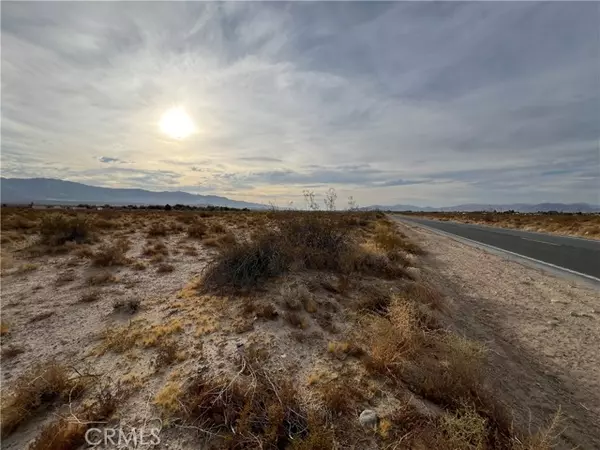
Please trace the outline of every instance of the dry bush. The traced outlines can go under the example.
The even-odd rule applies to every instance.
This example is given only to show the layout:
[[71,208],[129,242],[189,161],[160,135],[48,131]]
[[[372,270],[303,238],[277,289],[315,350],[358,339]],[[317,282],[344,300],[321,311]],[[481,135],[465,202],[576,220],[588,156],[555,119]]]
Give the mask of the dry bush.
[[109,283],[116,282],[117,278],[109,272],[102,272],[97,274],[91,275],[86,280],[87,284],[92,286],[101,285]]
[[402,368],[405,361],[413,356],[423,344],[422,335],[419,329],[415,310],[410,304],[394,299],[389,306],[387,317],[383,317],[375,315],[369,316],[364,319],[364,332],[367,355],[364,361],[368,370],[396,376]]
[[302,329],[306,329],[308,327],[308,323],[305,317],[298,313],[294,311],[286,311],[283,315],[284,320],[291,325],[296,328]]
[[175,267],[173,265],[165,263],[160,263],[162,264],[159,264],[156,270],[157,273],[170,273],[174,271],[175,269]]
[[135,314],[139,310],[141,302],[139,299],[130,299],[126,300],[116,300],[113,304],[113,310],[116,312],[130,314]]
[[59,246],[63,245],[67,242],[75,242],[79,243],[88,241],[91,237],[92,228],[92,224],[89,218],[81,215],[70,216],[60,213],[53,213],[42,216],[39,227],[40,237],[40,242],[45,245],[52,246]]
[[225,249],[214,262],[207,267],[204,279],[204,286],[209,289],[221,289],[229,287],[236,288],[245,288],[254,286],[265,279],[282,274],[287,268],[287,258],[280,250],[275,240],[275,236],[267,234],[251,242],[243,242]]
[[14,381],[8,392],[2,397],[1,414],[1,430],[4,437],[15,431],[18,427],[35,413],[38,408],[45,404],[49,404],[60,398],[64,401],[76,398],[85,388],[84,382],[79,378],[75,377],[63,366],[56,362],[37,365]]
[[213,222],[209,228],[209,232],[212,234],[222,234],[227,232],[227,229],[223,224],[219,222],[215,222],[214,224]]
[[107,244],[103,245],[93,254],[92,259],[93,264],[97,266],[107,267],[112,266],[124,265],[129,263],[129,259],[125,256],[130,247],[130,242],[126,239],[120,239],[111,244]]
[[163,223],[159,222],[155,222],[150,225],[150,226],[147,231],[147,236],[150,237],[163,237],[167,235],[169,231],[169,230]]
[[88,245],[82,244],[84,245],[79,245],[73,252],[74,255],[80,258],[85,258],[90,259],[94,256],[94,252],[92,247]]
[[178,359],[180,352],[180,348],[178,344],[174,341],[169,339],[160,339],[157,345],[157,354],[156,358],[155,363],[157,367],[165,367],[170,365]]
[[308,213],[295,213],[279,217],[277,229],[261,232],[251,240],[229,246],[222,250],[220,254],[207,268],[205,274],[205,288],[212,290],[253,288],[268,279],[285,273],[292,268],[329,271],[341,273],[358,272],[363,274],[393,278],[410,276],[402,269],[391,263],[385,256],[370,254],[364,251],[356,242],[351,229],[346,226],[344,215],[331,213],[322,214]]
[[158,255],[163,256],[168,256],[169,252],[167,246],[161,241],[153,243],[147,242],[142,252],[143,256],[150,256],[154,257]]
[[297,397],[296,390],[289,381],[281,381],[270,378],[263,370],[252,371],[255,383],[246,383],[241,380],[209,379],[199,376],[180,386],[170,383],[156,396],[155,403],[166,417],[174,416],[197,431],[202,438],[212,440],[220,448],[229,449],[280,448],[309,449],[333,449],[333,436],[322,421],[302,404]]
[[33,442],[29,445],[29,450],[77,450],[86,444],[85,434],[89,427],[97,426],[97,424],[105,422],[111,417],[113,413],[124,400],[127,393],[118,385],[114,391],[109,385],[99,386],[91,401],[81,406],[80,410],[76,412],[75,417],[71,418],[61,418],[46,425]]
[[194,239],[199,239],[204,238],[208,231],[208,228],[204,222],[197,221],[190,224],[187,229],[187,236]]
[[428,283],[422,282],[409,282],[402,288],[409,299],[418,303],[426,305],[435,310],[444,310],[445,306],[443,301],[443,297],[441,293]]

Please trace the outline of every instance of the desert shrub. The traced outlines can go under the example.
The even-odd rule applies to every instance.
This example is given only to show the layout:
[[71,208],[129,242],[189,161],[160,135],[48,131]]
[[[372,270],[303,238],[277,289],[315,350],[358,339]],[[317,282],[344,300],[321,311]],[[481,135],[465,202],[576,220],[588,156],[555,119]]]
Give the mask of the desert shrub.
[[127,300],[118,300],[113,303],[113,310],[116,312],[120,312],[124,313],[133,314],[139,310],[141,302],[139,299],[129,299]]
[[204,285],[208,288],[223,288],[227,287],[240,288],[245,288],[254,286],[264,279],[279,275],[287,269],[288,259],[278,244],[280,238],[274,234],[266,234],[253,241],[242,242],[226,248],[219,256],[214,263],[208,266],[204,279]]
[[97,426],[97,424],[107,421],[122,402],[127,394],[122,388],[118,387],[113,391],[109,385],[100,385],[90,401],[83,406],[75,413],[79,420],[78,422],[68,418],[62,417],[52,422],[45,426],[33,442],[29,445],[29,450],[77,450],[86,444],[85,434],[89,427]]
[[176,268],[172,265],[167,263],[163,263],[159,264],[156,270],[157,273],[170,273],[174,271],[175,269]]
[[85,386],[81,379],[72,377],[68,370],[63,366],[57,363],[48,363],[35,366],[16,380],[7,393],[3,395],[1,409],[1,429],[3,438],[15,431],[20,425],[28,419],[44,404],[49,404],[59,398],[63,400],[76,398],[83,390]]
[[168,229],[163,223],[157,222],[153,222],[148,229],[147,233],[148,237],[154,237],[165,236],[167,235],[169,230]]
[[91,235],[92,227],[91,221],[87,218],[81,215],[74,216],[70,216],[60,213],[54,213],[45,215],[41,218],[39,232],[40,230],[40,239],[42,244],[53,246],[59,246],[69,242],[84,242],[90,239]]
[[207,233],[208,229],[204,222],[197,221],[189,225],[187,229],[187,233],[188,237],[196,239],[200,239],[204,237]]
[[333,436],[321,421],[299,401],[296,390],[289,381],[279,381],[265,376],[264,372],[257,370],[254,374],[256,380],[254,387],[238,380],[216,379],[207,379],[199,375],[182,386],[169,384],[155,397],[155,402],[165,416],[174,416],[186,424],[202,423],[202,429],[198,432],[203,436],[219,443],[219,449],[259,448],[333,449]]
[[275,229],[258,233],[252,240],[227,245],[205,271],[205,287],[212,290],[227,288],[239,289],[255,287],[265,280],[279,275],[291,269],[321,270],[347,274],[356,272],[368,275],[390,278],[412,278],[405,270],[392,263],[383,255],[367,252],[358,245],[352,229],[347,226],[342,215],[334,213],[299,213],[287,214],[277,217]]
[[130,247],[130,242],[126,239],[120,239],[111,244],[101,246],[92,256],[92,261],[94,265],[104,267],[109,266],[126,265],[129,261],[126,254]]

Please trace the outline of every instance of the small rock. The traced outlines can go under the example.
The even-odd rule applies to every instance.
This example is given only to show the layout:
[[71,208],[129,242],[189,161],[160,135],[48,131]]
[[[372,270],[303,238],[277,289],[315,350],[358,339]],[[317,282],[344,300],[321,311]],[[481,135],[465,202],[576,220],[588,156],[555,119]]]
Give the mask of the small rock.
[[547,325],[552,326],[556,326],[560,324],[559,320],[553,319],[554,320],[549,320],[547,323]]
[[376,428],[379,422],[379,418],[376,412],[372,410],[367,409],[362,411],[359,417],[359,421],[361,425],[365,427]]

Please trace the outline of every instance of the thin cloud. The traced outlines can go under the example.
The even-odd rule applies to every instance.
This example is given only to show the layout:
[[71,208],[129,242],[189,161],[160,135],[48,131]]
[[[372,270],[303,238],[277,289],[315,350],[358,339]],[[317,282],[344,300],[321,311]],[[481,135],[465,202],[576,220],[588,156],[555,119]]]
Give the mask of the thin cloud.
[[[600,134],[600,45],[597,38],[597,5],[592,2],[504,2],[290,3],[285,9],[274,3],[134,2],[79,2],[45,3],[8,2],[2,5],[2,168],[7,175],[89,179],[97,184],[166,189],[198,186],[250,200],[275,195],[279,201],[293,200],[305,186],[335,187],[343,195],[352,195],[361,203],[412,203],[440,205],[463,202],[505,202],[581,201],[596,202],[600,185],[598,141]],[[193,119],[198,132],[187,140],[175,141],[161,134],[158,125],[162,113],[174,106],[182,106]],[[132,172],[118,170],[126,160]]]

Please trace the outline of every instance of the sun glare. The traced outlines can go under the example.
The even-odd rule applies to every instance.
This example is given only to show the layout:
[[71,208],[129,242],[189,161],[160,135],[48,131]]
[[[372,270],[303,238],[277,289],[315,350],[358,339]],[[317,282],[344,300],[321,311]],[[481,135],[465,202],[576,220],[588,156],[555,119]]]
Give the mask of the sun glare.
[[181,140],[187,138],[196,131],[195,127],[189,115],[182,108],[179,107],[175,108],[171,108],[162,115],[159,124],[161,131],[172,138]]

